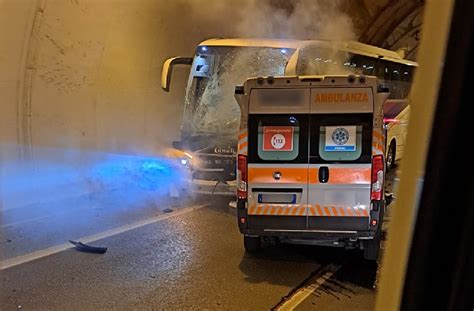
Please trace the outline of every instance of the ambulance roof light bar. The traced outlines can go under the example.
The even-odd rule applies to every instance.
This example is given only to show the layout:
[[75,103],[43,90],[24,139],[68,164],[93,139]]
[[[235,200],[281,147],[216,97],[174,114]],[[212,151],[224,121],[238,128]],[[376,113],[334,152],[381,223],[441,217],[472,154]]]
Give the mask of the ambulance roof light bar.
[[348,82],[352,84],[357,82],[361,84],[367,84],[367,79],[365,75],[334,75],[330,76],[316,75],[307,75],[305,76],[289,76],[273,77],[275,76],[257,77],[256,82],[257,86],[262,87],[266,85],[269,86],[273,86],[277,80],[286,79],[286,84],[291,84],[293,79],[298,79],[298,81],[305,83],[315,83],[322,82],[330,78],[331,83],[336,83],[338,78],[345,78]]

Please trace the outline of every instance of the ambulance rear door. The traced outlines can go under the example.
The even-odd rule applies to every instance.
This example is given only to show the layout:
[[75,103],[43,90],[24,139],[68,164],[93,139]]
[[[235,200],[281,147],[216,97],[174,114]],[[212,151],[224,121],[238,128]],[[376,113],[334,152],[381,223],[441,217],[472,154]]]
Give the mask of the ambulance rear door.
[[248,127],[248,217],[247,224],[249,228],[263,230],[270,233],[275,232],[293,230],[305,230],[307,225],[308,171],[309,113],[310,89],[252,89],[250,96]]
[[348,233],[369,229],[371,164],[372,142],[373,106],[373,97],[372,88],[359,86],[355,87],[313,88],[311,92],[310,117],[308,192],[308,230]]

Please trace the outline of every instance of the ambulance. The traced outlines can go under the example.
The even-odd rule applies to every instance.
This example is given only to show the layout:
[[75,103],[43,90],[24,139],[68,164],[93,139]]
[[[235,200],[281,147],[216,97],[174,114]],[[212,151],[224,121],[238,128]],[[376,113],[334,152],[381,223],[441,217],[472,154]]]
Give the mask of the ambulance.
[[376,260],[379,253],[382,223],[384,212],[385,143],[382,107],[389,95],[387,89],[379,85],[376,76],[329,76],[260,77],[248,79],[243,86],[236,86],[235,96],[240,108],[241,114],[237,161],[237,204],[238,226],[244,237],[244,247],[247,252],[254,253],[262,247],[264,241],[332,246],[363,249],[366,260]]

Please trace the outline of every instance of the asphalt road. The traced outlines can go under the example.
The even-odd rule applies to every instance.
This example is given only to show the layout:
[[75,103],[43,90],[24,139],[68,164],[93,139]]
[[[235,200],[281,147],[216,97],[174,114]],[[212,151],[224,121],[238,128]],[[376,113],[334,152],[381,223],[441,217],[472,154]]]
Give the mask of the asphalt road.
[[[249,256],[243,251],[242,238],[237,228],[234,209],[221,202],[175,210],[155,222],[96,241],[91,244],[109,247],[108,252],[103,255],[83,253],[70,249],[0,271],[1,288],[0,295],[0,310],[115,310],[196,309],[231,310],[268,310],[284,304],[298,294],[296,310],[373,310],[375,294],[373,287],[376,277],[377,265],[364,262],[359,252],[308,246],[282,245],[270,246],[257,256]],[[333,270],[321,279],[320,274],[329,268]],[[306,289],[301,297],[300,289]]]

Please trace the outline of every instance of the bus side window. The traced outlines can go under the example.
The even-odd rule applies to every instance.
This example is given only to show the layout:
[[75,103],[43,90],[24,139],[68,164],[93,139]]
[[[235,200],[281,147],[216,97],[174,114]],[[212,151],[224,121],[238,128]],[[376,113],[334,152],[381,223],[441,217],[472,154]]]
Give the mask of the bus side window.
[[413,73],[413,67],[411,66],[403,66],[402,64],[401,78],[401,82],[400,82],[402,90],[403,90],[403,94],[400,94],[404,97],[408,96],[410,89]]
[[362,56],[361,55],[363,74],[366,75],[374,75],[375,69],[376,59],[370,57]]
[[401,84],[401,70],[402,65],[394,62],[395,63],[390,63],[389,67],[390,71],[390,78],[392,86],[391,98],[401,98],[403,92]]
[[375,73],[375,68],[376,60],[375,58],[367,57],[368,56],[350,54],[350,58],[348,62],[345,64],[350,64],[351,67],[355,68],[357,74],[370,75],[374,75]]
[[390,63],[386,61],[382,60],[379,60],[376,67],[375,74],[378,78],[378,79],[382,81],[383,83],[388,84],[390,83],[391,75],[389,65]]

